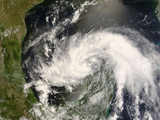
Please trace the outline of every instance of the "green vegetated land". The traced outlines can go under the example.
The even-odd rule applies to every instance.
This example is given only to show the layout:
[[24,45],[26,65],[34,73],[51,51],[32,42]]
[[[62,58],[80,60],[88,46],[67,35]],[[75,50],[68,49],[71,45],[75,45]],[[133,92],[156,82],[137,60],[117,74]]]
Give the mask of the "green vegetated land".
[[23,90],[23,86],[25,82],[23,73],[21,67],[21,44],[26,32],[24,20],[25,12],[27,11],[34,6],[39,3],[43,1],[41,0],[0,0],[0,116],[7,119],[13,120],[17,120],[21,117],[23,116],[32,120],[35,118],[31,116],[28,111],[32,106],[32,104],[36,102],[36,99],[33,94],[31,90],[30,91],[27,96],[24,94]]
[[24,21],[25,13],[31,8],[42,1],[43,0],[0,0],[0,115],[2,118],[6,118],[8,120],[19,120],[19,118],[23,116],[30,119],[30,120],[35,119],[29,114],[28,110],[32,108],[32,104],[36,102],[36,99],[33,94],[31,90],[30,91],[27,96],[24,94],[23,90],[24,84],[25,82],[23,73],[21,67],[21,44],[24,37],[26,33],[25,25]]

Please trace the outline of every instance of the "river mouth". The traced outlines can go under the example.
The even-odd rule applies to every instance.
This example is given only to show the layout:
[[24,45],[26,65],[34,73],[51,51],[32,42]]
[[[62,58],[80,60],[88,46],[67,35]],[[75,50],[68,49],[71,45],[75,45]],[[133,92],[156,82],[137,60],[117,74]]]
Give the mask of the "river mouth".
[[[153,7],[143,6],[144,9],[135,4],[124,3],[121,1],[112,1],[108,0],[100,1],[87,1],[76,4],[68,1],[52,2],[48,0],[30,11],[26,17],[26,21],[28,32],[23,43],[23,69],[26,74],[27,85],[33,87],[42,107],[42,111],[38,108],[33,108],[33,111],[40,111],[41,114],[40,119],[44,119],[46,115],[48,120],[52,119],[57,120],[68,120],[72,119],[83,120],[104,120],[108,119],[121,120],[131,120],[135,119],[140,120],[151,119],[155,120],[160,117],[157,113],[160,108],[158,92],[159,87],[158,83],[160,71],[159,70],[159,47],[156,43],[160,42],[160,24],[157,18]],[[108,117],[108,111],[112,114]],[[140,108],[144,105],[144,109]],[[154,103],[158,104],[156,107]]]

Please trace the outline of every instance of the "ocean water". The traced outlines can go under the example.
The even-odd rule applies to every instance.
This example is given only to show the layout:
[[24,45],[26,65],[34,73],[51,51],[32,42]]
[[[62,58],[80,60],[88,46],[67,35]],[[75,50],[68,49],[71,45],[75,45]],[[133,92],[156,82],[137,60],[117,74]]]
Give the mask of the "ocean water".
[[47,0],[30,10],[26,15],[27,34],[23,43],[23,70],[26,75],[26,82],[25,89],[30,88],[31,87],[35,93],[35,96],[39,99],[39,103],[35,104],[31,111],[36,117],[42,120],[112,120],[156,120],[160,119],[160,95],[160,85],[159,81],[160,77],[160,56],[159,51],[160,33],[160,25],[156,10],[157,1],[133,1],[131,2],[119,0],[107,0],[73,1],[65,0],[57,1]]

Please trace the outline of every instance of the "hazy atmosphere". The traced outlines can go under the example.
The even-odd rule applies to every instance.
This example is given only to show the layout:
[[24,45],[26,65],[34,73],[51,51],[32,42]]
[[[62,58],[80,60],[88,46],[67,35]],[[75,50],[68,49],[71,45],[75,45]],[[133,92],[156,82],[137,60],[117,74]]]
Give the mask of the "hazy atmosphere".
[[160,0],[0,0],[0,120],[159,120],[160,118]]

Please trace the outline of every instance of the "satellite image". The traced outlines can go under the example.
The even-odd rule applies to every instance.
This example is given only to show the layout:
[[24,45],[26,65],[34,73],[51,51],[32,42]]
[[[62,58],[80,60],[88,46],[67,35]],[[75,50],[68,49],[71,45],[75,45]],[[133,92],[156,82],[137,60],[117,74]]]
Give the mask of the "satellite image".
[[160,0],[0,0],[0,120],[160,120]]

